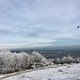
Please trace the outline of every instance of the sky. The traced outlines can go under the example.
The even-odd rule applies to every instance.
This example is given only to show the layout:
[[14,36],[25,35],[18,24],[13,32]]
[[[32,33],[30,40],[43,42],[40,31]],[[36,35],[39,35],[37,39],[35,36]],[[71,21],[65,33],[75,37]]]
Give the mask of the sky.
[[58,46],[64,46],[75,45],[79,45],[80,43],[80,28],[77,28],[78,25],[80,25],[80,0],[0,0],[0,48],[23,48],[36,47],[40,47],[53,46],[51,47]]

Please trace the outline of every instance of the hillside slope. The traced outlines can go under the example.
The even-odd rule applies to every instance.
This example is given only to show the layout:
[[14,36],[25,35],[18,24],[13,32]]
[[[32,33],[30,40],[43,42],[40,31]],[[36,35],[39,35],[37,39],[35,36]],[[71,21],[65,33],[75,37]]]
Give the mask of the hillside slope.
[[68,65],[54,68],[49,68],[48,70],[48,68],[40,70],[33,71],[31,72],[25,73],[11,77],[4,79],[2,80],[80,80],[80,64],[71,64],[73,65]]

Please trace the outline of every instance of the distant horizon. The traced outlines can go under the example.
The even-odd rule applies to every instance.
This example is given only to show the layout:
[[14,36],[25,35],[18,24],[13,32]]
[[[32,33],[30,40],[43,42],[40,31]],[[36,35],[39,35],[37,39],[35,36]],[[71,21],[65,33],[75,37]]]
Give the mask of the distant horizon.
[[20,47],[16,48],[0,48],[0,50],[10,50],[15,49],[13,50],[17,49],[15,50],[21,49],[34,50],[41,49],[45,50],[44,49],[54,50],[59,49],[79,49],[80,47],[80,45],[70,45],[66,46],[51,46],[39,47],[22,47],[18,48]]
[[76,27],[80,25],[80,0],[46,0],[2,0],[0,3],[0,49],[20,48],[27,48],[40,47],[44,48],[43,47],[51,46],[49,47],[65,46],[76,45],[80,45],[80,28],[78,28]]

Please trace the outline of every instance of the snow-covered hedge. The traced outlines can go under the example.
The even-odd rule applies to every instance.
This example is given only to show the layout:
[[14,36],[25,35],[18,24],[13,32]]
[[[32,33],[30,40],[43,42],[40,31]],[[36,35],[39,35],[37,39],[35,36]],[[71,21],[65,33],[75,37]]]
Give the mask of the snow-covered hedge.
[[61,58],[54,58],[53,61],[54,64],[59,64],[72,63],[79,63],[80,62],[80,58],[76,58],[69,56],[64,56],[60,59]]
[[66,56],[68,57],[64,57],[61,59],[61,63],[77,63],[79,61],[77,59],[70,56]]
[[44,62],[45,64],[46,59],[39,53],[35,51],[30,55],[24,52],[18,53],[15,52],[13,53],[7,50],[1,50],[0,53],[0,72],[1,74],[6,73],[8,73],[22,70],[29,69],[34,67],[38,67],[43,65]]

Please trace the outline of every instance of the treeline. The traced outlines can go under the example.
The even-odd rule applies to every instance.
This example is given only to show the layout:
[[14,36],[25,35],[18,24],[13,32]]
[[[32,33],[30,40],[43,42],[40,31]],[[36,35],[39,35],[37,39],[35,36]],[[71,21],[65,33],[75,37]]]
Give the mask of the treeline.
[[34,51],[33,50],[32,54],[28,54],[24,52],[17,53],[15,52],[11,53],[13,52],[6,50],[0,50],[0,74],[11,73],[18,71],[29,69],[37,68],[51,65],[55,64],[59,64],[72,63],[79,63],[80,62],[80,58],[74,58],[69,56],[61,58],[62,59],[58,58],[54,58],[50,60],[47,59],[42,55],[38,52]]
[[[62,49],[64,50],[60,49],[62,50],[58,50],[44,49],[41,50],[39,49],[40,50],[36,49],[35,50],[41,54],[45,56],[43,57],[46,57],[48,59],[57,58],[55,57],[62,58],[64,56],[65,56],[69,55],[77,58],[78,57],[80,57],[80,49]],[[15,50],[10,50],[13,52],[21,53],[19,52],[23,51],[29,54],[33,52],[34,50],[33,48],[32,50],[30,49],[31,50],[27,49],[19,49]]]
[[18,53],[15,52],[13,53],[7,50],[1,50],[0,53],[0,74],[9,73],[10,73],[23,70],[28,69],[39,67],[43,66],[45,64],[46,60],[46,58],[41,55],[41,54],[35,51],[31,53],[33,54],[28,55],[28,54],[24,52]]

